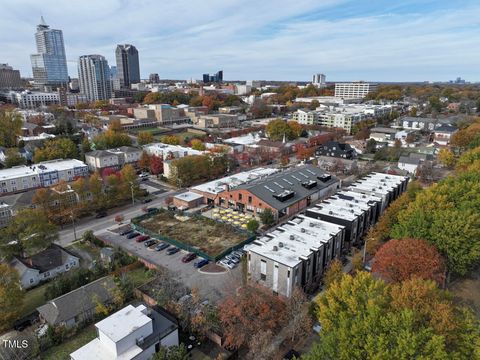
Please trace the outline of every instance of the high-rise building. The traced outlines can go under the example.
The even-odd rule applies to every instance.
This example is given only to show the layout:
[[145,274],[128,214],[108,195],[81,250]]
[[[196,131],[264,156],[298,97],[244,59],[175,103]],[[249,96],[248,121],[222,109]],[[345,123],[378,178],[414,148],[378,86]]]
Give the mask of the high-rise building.
[[107,61],[102,55],[83,55],[85,56],[80,56],[78,66],[79,84],[81,93],[85,94],[89,101],[104,100],[111,98],[112,94],[112,90],[110,76],[110,69]]
[[216,73],[212,75],[208,74],[203,74],[203,81],[204,83],[215,82],[222,82],[223,80],[223,70],[221,70]]
[[367,96],[368,93],[376,91],[378,84],[370,83],[362,81],[355,81],[357,82],[345,83],[335,83],[335,97],[346,99],[362,99]]
[[127,44],[122,45],[117,45],[116,52],[117,76],[120,82],[120,87],[130,87],[131,84],[138,83],[140,82],[140,78],[139,61],[138,52],[134,45]]
[[12,89],[20,88],[24,86],[23,82],[21,79],[19,70],[14,70],[12,67],[7,64],[0,64],[0,88],[8,88]]
[[322,87],[326,87],[326,76],[323,74],[317,73],[319,74],[314,74],[312,78],[312,83],[314,86],[322,88]]
[[157,73],[151,73],[149,76],[149,82],[155,84],[159,83],[160,81],[159,74]]
[[41,21],[37,28],[35,35],[37,53],[31,55],[32,70],[35,83],[39,85],[56,86],[66,86],[68,83],[68,72],[64,44],[63,35],[61,30],[52,29],[47,25],[41,16]]

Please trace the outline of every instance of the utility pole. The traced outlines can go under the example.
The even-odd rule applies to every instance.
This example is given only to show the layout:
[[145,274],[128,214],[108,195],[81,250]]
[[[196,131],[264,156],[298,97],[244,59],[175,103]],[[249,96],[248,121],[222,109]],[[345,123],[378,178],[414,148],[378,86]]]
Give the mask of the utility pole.
[[132,201],[132,205],[134,205],[134,185],[131,181],[130,183],[131,191]]
[[72,222],[74,234],[74,240],[77,241],[76,230],[75,220],[74,215],[72,210],[71,215]]

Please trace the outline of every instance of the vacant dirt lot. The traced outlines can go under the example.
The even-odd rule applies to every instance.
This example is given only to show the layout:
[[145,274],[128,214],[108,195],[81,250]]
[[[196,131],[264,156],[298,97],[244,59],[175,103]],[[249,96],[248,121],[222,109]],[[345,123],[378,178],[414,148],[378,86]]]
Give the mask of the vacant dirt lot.
[[233,227],[229,225],[220,223],[200,216],[196,217],[184,217],[176,216],[168,212],[161,212],[151,217],[143,220],[139,224],[139,225],[160,235],[168,237],[183,243],[197,248],[207,254],[213,256],[218,254],[247,239],[248,235],[237,230]]

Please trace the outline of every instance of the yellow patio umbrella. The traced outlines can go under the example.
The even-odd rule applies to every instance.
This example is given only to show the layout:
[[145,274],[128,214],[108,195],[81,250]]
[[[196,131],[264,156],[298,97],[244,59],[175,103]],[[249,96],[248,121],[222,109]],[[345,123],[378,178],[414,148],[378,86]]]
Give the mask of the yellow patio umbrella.
[[236,221],[234,221],[233,224],[236,225],[240,225],[240,222]]
[[219,213],[220,211],[220,210],[216,208],[214,209],[213,210],[214,213]]
[[228,219],[228,218],[224,216],[225,217],[220,218],[223,220],[227,221]]
[[243,228],[247,228],[247,225],[246,224],[242,224],[241,227]]

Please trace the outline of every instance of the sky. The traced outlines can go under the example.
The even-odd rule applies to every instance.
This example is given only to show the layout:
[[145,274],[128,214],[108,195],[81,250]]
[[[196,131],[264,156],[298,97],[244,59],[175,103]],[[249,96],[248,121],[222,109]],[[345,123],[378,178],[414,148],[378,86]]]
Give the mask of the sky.
[[0,0],[0,63],[8,63],[21,71],[22,76],[32,76],[30,54],[35,53],[34,33],[42,15],[51,28],[63,30],[70,77],[77,77],[77,60],[80,55],[100,54],[106,57],[110,65],[115,65],[114,53],[116,44],[127,43],[135,45],[139,51],[141,76],[146,79],[150,73],[158,73],[162,79],[201,79],[201,75],[223,69],[225,80],[271,80],[310,81],[313,73],[324,73],[329,81],[446,81],[460,77],[472,82],[480,80],[480,1],[476,0],[257,0],[72,0],[65,1],[50,0]]

